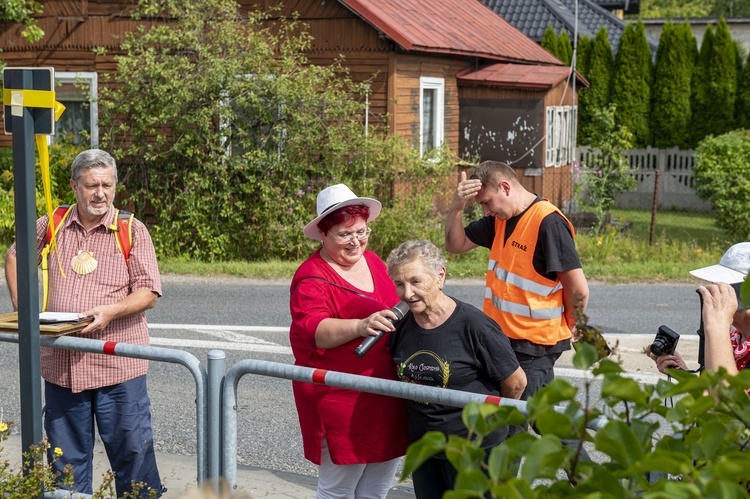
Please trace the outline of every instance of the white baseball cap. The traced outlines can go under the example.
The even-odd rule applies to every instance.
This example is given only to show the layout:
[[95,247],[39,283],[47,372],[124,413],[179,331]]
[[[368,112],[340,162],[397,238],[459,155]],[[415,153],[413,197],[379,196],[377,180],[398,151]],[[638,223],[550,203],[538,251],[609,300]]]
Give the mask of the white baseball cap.
[[318,216],[306,225],[302,232],[308,237],[314,239],[320,239],[320,234],[317,227],[318,223],[324,218],[336,210],[347,206],[358,205],[363,205],[369,207],[369,216],[366,222],[372,221],[379,215],[382,205],[377,199],[358,197],[344,184],[337,184],[323,189],[317,196],[316,203]]
[[723,282],[729,284],[736,284],[744,281],[750,270],[750,242],[742,242],[732,246],[725,252],[720,261],[719,264],[690,271],[690,274],[701,279],[713,282]]

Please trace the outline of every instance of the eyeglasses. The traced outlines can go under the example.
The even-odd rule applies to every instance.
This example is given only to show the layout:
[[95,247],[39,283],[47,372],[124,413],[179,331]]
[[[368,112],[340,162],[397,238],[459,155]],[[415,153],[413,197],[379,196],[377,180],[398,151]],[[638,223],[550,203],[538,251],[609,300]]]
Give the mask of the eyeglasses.
[[360,242],[368,239],[372,231],[369,227],[367,227],[352,233],[349,232],[341,234],[333,234],[334,239],[340,244],[346,244],[354,241],[355,239],[360,241]]

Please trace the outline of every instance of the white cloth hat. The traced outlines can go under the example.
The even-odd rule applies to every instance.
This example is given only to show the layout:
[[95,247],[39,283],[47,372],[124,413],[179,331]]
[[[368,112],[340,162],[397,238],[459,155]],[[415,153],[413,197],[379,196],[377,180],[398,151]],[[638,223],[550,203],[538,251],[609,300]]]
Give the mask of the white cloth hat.
[[750,242],[743,242],[734,245],[727,250],[722,257],[719,264],[690,271],[690,274],[701,279],[713,282],[723,282],[729,284],[742,283],[750,270]]
[[381,210],[381,204],[377,199],[357,197],[345,184],[337,184],[323,189],[317,196],[317,212],[318,216],[306,225],[302,232],[308,237],[314,239],[320,239],[320,233],[317,226],[320,221],[335,210],[348,206],[357,205],[363,205],[369,207],[369,216],[367,222],[374,220],[379,214]]

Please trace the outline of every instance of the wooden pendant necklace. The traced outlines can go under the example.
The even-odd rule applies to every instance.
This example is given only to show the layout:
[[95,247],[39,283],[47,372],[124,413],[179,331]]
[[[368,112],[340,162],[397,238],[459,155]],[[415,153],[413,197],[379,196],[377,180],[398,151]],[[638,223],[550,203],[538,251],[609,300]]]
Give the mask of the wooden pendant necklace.
[[76,232],[78,240],[78,245],[79,249],[77,254],[72,259],[70,263],[73,270],[79,275],[86,275],[92,273],[97,268],[98,264],[97,260],[93,257],[93,252],[81,249],[80,233]]

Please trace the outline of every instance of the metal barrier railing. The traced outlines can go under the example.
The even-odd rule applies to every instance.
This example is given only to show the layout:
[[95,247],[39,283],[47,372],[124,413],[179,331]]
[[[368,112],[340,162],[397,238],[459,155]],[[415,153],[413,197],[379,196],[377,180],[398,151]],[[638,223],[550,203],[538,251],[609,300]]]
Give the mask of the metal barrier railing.
[[[40,345],[54,348],[83,351],[181,364],[187,368],[195,378],[196,390],[197,483],[223,476],[233,489],[237,487],[237,392],[240,379],[246,374],[254,374],[349,389],[382,395],[459,407],[475,402],[515,407],[523,413],[528,414],[525,401],[449,389],[419,385],[397,381],[253,359],[241,360],[226,371],[226,354],[220,350],[208,351],[208,370],[201,364],[195,356],[182,350],[95,340],[85,337],[40,337]],[[70,495],[67,491],[59,490],[43,494],[45,498],[70,497],[76,499],[90,496],[79,494]],[[601,416],[587,422],[587,429],[600,430],[609,420]],[[0,342],[18,343],[18,334],[0,334]],[[566,407],[556,406],[557,411],[564,412]]]
[[[469,392],[420,385],[364,376],[266,361],[249,359],[240,361],[227,370],[224,381],[222,398],[223,402],[222,412],[223,448],[222,474],[232,489],[236,489],[237,483],[237,390],[240,378],[246,374],[255,374],[343,388],[401,398],[436,403],[462,408],[470,402],[491,403],[500,406],[512,406],[527,414],[526,402],[518,400]],[[587,428],[598,431],[608,420],[601,416],[588,422]],[[565,412],[565,407],[555,407],[560,412]]]
[[[195,356],[185,351],[160,347],[111,342],[71,336],[61,336],[59,337],[41,337],[39,343],[43,346],[67,350],[74,350],[173,363],[185,366],[194,377],[196,388],[196,435],[197,467],[197,482],[201,484],[208,476],[207,462],[208,458],[208,436],[205,430],[208,413],[206,383],[207,385],[207,373],[206,369]],[[18,343],[18,334],[0,334],[0,342]],[[57,495],[49,497],[68,497]],[[219,437],[215,434],[213,438]]]

